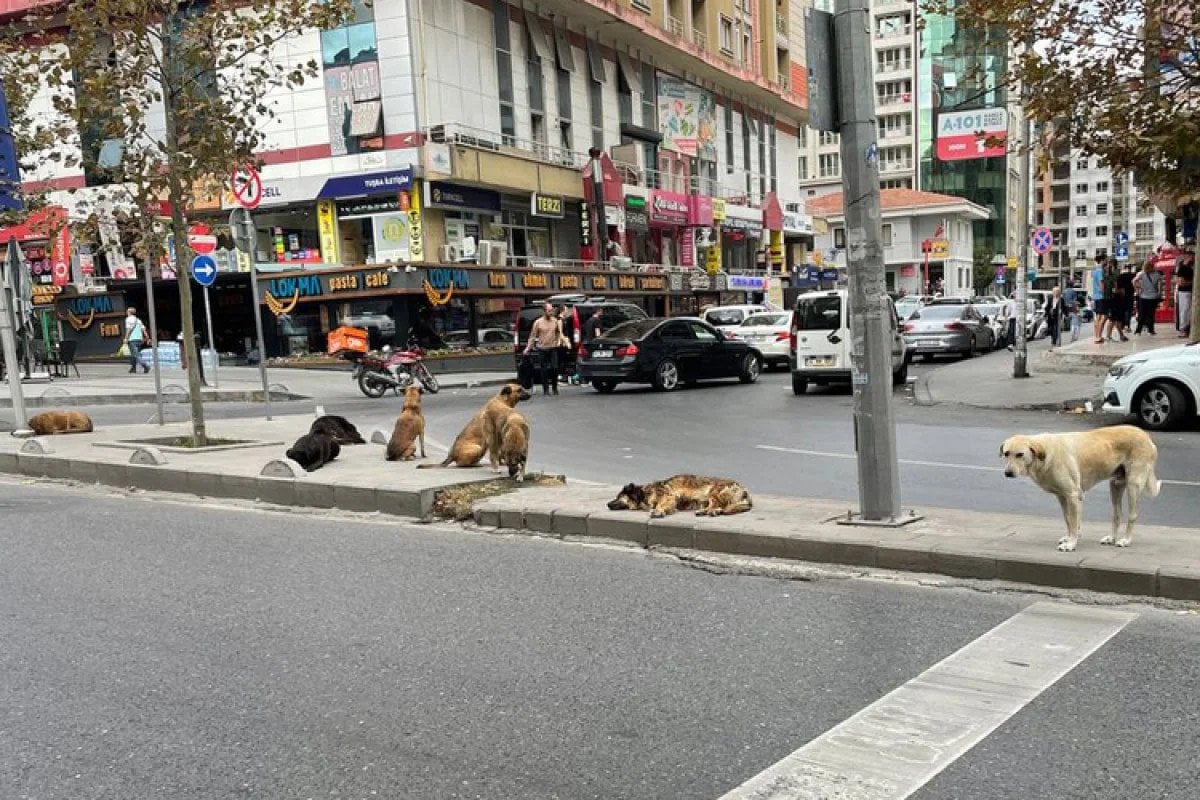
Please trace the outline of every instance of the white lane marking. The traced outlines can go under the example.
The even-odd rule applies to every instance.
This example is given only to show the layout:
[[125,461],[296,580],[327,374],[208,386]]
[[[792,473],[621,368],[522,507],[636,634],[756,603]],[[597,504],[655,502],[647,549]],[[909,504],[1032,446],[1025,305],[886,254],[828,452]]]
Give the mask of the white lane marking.
[[1082,662],[1137,617],[1136,613],[1041,601],[1029,607],[725,795],[720,800],[806,800],[810,798],[852,798],[856,800],[899,800],[911,795]]
[[[1003,472],[1000,467],[990,467],[974,464],[962,464],[947,462],[907,459],[898,459],[899,463],[908,465],[985,472]],[[784,447],[760,444],[755,446],[755,449],[792,454],[850,460],[856,459],[855,454],[831,452]],[[1162,479],[1161,484],[1168,485],[1194,487],[1200,487],[1200,481],[1191,481],[1171,479]]]

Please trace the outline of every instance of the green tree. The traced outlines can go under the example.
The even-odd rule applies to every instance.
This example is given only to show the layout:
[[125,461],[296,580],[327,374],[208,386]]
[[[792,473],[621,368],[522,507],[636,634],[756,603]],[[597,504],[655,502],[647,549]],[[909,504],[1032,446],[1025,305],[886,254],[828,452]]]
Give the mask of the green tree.
[[[289,56],[281,44],[308,31],[341,26],[352,12],[352,0],[278,0],[250,5],[240,0],[93,0],[48,6],[6,29],[0,57],[14,124],[14,138],[24,167],[51,162],[112,181],[110,195],[130,201],[144,214],[153,205],[165,204],[169,214],[169,229],[174,238],[184,345],[187,356],[194,445],[205,446],[207,438],[194,334],[191,287],[184,269],[193,256],[187,243],[187,214],[199,196],[245,165],[258,163],[275,110],[268,98],[275,89],[294,89],[321,72],[318,62]],[[163,241],[152,224],[142,224],[147,269]],[[35,101],[49,95],[52,114]],[[28,205],[35,206],[45,198],[30,195]]]
[[[1056,140],[1097,156],[1116,172],[1134,174],[1140,186],[1161,202],[1196,196],[1200,189],[1200,3],[1183,0],[925,0],[926,10],[951,16],[965,31],[1008,30],[1016,38],[1017,52],[1009,61],[1008,84],[1021,90],[1028,116],[1051,129]],[[1192,339],[1200,341],[1200,307],[1194,307]]]
[[975,295],[979,296],[987,294],[996,277],[996,269],[991,263],[992,255],[986,247],[977,246],[974,251],[973,258],[973,286]]

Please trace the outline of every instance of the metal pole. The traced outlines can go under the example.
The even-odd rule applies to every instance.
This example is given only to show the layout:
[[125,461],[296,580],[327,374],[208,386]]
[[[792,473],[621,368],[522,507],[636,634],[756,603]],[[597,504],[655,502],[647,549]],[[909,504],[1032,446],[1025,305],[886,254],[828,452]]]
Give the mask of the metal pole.
[[[259,355],[259,368],[264,399],[266,415],[268,421],[272,420],[271,401],[265,361],[265,343],[261,311],[258,300],[260,296],[257,279],[257,271],[252,257],[251,267],[252,311],[254,315]],[[247,218],[250,213],[246,212]]]
[[214,342],[214,337],[211,308],[209,286],[204,287],[204,301],[208,334],[208,343],[210,351],[214,353],[213,382],[214,389],[219,389],[218,373],[219,363],[219,355],[216,350]]
[[[149,238],[146,251],[150,254],[144,267],[144,279],[147,295],[147,304],[153,343],[152,356],[156,403],[158,424],[161,426],[165,424],[162,390],[162,380],[160,364],[159,348],[161,344],[159,340],[152,272],[152,260],[157,253],[157,249],[149,245]],[[153,236],[153,230],[146,235]]]
[[888,301],[881,239],[880,194],[869,0],[838,0],[834,20],[841,128],[841,152],[845,209],[854,404],[854,418],[861,516],[866,521],[895,520],[901,511],[892,390],[890,305]]
[[[1029,378],[1027,367],[1028,356],[1027,341],[1028,310],[1027,305],[1027,279],[1028,263],[1022,263],[1026,260],[1018,258],[1018,266],[1016,280],[1016,301],[1017,307],[1016,344],[1014,353],[1013,378]],[[1022,236],[1019,240],[1022,251],[1029,254],[1029,195],[1031,191],[1031,169],[1028,148],[1031,140],[1030,131],[1030,124],[1027,120],[1023,125],[1021,148],[1027,148],[1022,158],[1022,192],[1019,204]]]
[[599,251],[597,262],[603,264],[608,262],[608,229],[603,184],[603,176],[599,150],[594,148],[590,151],[592,156],[592,176],[593,199],[597,233],[597,244]]
[[[15,343],[12,310],[15,305],[11,302],[7,266],[0,268],[0,337],[14,416],[14,434],[25,435],[30,433],[27,428],[27,416]],[[7,265],[17,264],[20,258],[12,251],[17,245],[14,239],[8,242]]]

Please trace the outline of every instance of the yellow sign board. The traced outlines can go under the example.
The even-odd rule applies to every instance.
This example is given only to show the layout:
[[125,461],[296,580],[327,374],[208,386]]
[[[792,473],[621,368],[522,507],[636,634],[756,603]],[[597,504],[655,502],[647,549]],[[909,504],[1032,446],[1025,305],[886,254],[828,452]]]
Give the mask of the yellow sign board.
[[1016,270],[1019,262],[1017,256],[1011,256],[1007,258],[1007,268]]
[[335,205],[332,200],[319,200],[317,204],[317,212],[320,247],[323,264],[334,264],[339,263],[338,243],[338,232]]
[[936,239],[931,241],[931,247],[930,258],[936,260],[944,260],[950,258],[950,242],[945,239]]
[[418,263],[424,261],[423,219],[422,215],[420,191],[414,180],[410,195],[410,204],[408,212],[409,228],[409,262]]

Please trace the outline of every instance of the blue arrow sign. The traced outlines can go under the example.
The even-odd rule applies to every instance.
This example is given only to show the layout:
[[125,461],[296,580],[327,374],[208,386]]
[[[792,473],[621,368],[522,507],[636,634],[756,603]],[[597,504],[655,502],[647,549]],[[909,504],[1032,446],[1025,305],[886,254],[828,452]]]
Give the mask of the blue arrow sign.
[[1114,255],[1117,261],[1129,261],[1129,250],[1127,245],[1119,244],[1114,250]]
[[191,265],[191,274],[193,279],[200,285],[204,287],[212,286],[215,281],[217,273],[217,266],[215,260],[207,255],[196,255],[193,259]]
[[1127,245],[1129,242],[1129,236],[1127,232],[1123,231],[1118,231],[1115,236],[1115,241],[1116,245],[1121,246]]

